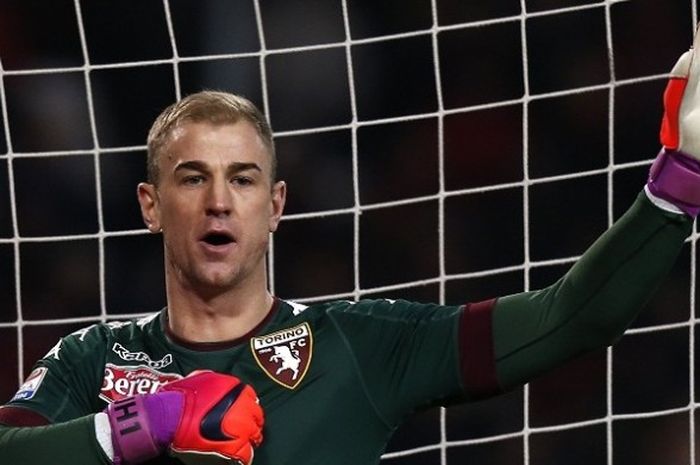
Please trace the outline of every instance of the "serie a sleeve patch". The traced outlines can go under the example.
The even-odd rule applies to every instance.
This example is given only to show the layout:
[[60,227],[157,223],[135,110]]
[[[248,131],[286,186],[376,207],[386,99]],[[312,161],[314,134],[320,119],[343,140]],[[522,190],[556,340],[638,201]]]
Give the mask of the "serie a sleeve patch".
[[11,401],[26,400],[32,399],[35,395],[42,383],[48,370],[46,367],[38,367],[32,371],[14,396]]

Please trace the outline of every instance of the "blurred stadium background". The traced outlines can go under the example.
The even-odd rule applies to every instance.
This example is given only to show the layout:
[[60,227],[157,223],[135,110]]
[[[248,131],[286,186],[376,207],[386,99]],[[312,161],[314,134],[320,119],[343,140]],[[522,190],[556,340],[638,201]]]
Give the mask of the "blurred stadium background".
[[[657,135],[666,73],[690,43],[697,16],[697,2],[686,0],[510,0],[488,1],[438,0],[143,0],[139,1],[0,0],[0,284],[0,402],[8,401],[33,364],[64,335],[94,322],[153,312],[165,306],[160,239],[143,230],[135,197],[135,184],[145,178],[145,137],[152,118],[177,97],[209,87],[244,94],[267,112],[275,133],[281,176],[289,183],[288,209],[270,255],[271,281],[277,296],[304,301],[380,296],[457,304],[549,285],[632,202],[658,149]],[[595,352],[517,391],[486,402],[422,412],[408,419],[388,447],[385,464],[694,464],[696,447],[695,304],[697,254],[693,235],[671,276],[615,350]]]

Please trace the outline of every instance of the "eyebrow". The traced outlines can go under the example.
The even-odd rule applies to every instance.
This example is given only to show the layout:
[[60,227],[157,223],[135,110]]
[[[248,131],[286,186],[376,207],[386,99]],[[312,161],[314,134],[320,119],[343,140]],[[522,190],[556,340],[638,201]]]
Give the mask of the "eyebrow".
[[[209,173],[208,165],[205,162],[197,160],[191,160],[189,161],[181,162],[175,167],[174,172],[175,173],[182,170],[186,170],[197,171],[205,173]],[[251,162],[233,162],[227,166],[226,173],[236,173],[248,170],[255,170],[262,173],[262,168],[257,163]]]

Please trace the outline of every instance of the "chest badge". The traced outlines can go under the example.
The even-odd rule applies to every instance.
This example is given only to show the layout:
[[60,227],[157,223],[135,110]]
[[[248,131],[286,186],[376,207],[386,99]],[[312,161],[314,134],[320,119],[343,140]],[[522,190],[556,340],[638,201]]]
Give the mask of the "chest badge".
[[313,339],[311,330],[307,322],[296,326],[265,335],[251,338],[250,343],[253,354],[258,364],[268,376],[278,383],[290,389],[295,389],[303,379],[309,367],[312,356]]

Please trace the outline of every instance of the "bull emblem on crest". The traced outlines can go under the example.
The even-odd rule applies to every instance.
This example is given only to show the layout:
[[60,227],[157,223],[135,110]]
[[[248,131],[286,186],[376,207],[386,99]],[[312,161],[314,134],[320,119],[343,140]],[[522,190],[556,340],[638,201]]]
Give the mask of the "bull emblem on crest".
[[290,370],[293,372],[292,376],[292,380],[296,380],[299,374],[299,366],[301,363],[298,350],[291,351],[288,347],[283,345],[273,347],[274,353],[269,360],[276,363],[281,362],[281,366],[275,371],[278,376],[283,370]]

